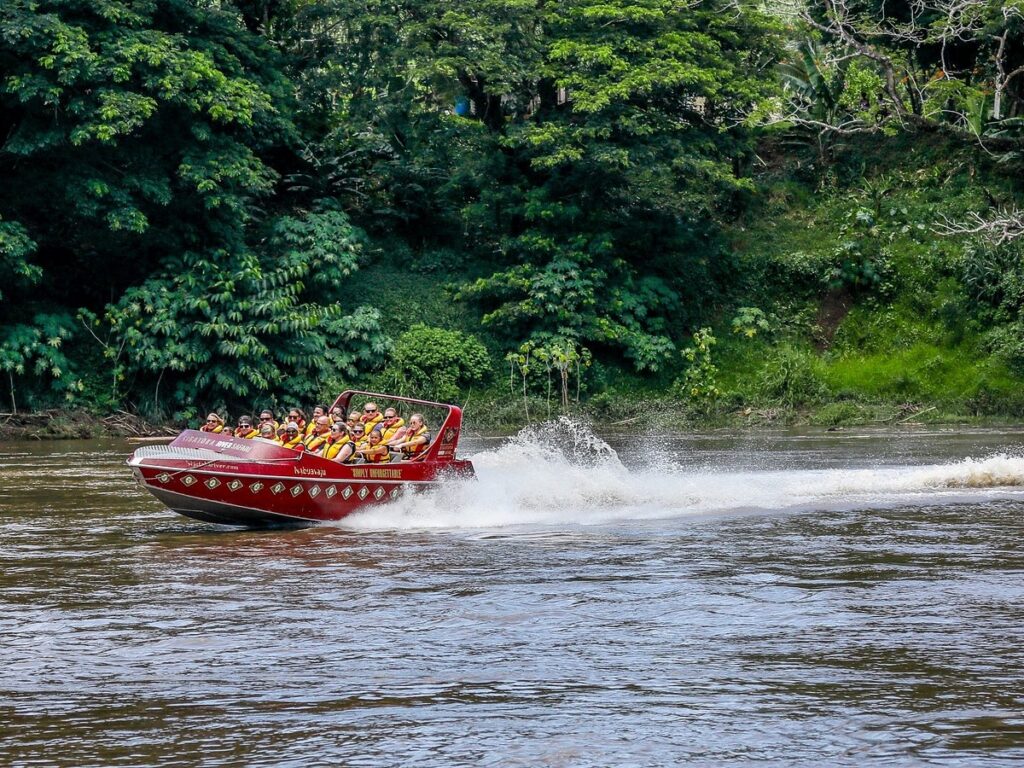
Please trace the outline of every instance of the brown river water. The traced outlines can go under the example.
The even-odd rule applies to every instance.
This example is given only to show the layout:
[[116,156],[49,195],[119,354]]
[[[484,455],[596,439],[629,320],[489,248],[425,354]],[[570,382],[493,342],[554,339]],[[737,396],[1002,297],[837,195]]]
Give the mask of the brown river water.
[[672,766],[677,765],[1011,765],[1024,763],[1024,430],[916,430],[596,437],[581,426],[563,422],[509,439],[465,439],[480,477],[360,513],[339,525],[294,531],[237,531],[180,518],[138,488],[123,463],[132,446],[120,441],[0,444],[0,765]]

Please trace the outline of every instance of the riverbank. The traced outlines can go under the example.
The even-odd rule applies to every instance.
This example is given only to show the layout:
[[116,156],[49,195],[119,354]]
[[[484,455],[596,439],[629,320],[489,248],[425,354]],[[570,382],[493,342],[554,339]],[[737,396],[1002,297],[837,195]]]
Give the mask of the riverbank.
[[175,434],[181,429],[171,424],[152,424],[138,415],[122,411],[104,415],[97,415],[82,409],[69,410],[50,409],[31,413],[0,413],[0,441],[87,439],[106,437],[149,437]]
[[[819,427],[830,431],[865,426],[964,425],[994,427],[1020,424],[1022,420],[1013,413],[970,413],[944,404],[883,402],[871,403],[843,400],[805,407],[767,406],[744,406],[697,412],[686,403],[672,398],[597,397],[571,408],[567,415],[602,429],[625,430],[642,433],[687,430],[786,428]],[[81,409],[69,411],[50,409],[32,413],[0,414],[0,441],[88,439],[111,437],[148,437],[173,436],[188,425],[174,422],[155,423],[125,411],[99,415]],[[509,397],[465,401],[464,431],[469,434],[488,433],[515,433],[527,425],[556,419],[563,414],[557,403],[549,403],[541,398],[531,398],[524,407],[524,400]]]

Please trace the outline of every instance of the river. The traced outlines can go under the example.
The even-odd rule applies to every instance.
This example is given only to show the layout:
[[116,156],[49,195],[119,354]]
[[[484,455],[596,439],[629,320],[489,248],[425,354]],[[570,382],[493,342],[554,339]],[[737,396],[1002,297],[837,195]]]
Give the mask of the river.
[[465,440],[480,478],[359,514],[336,526],[293,531],[237,531],[179,518],[135,486],[123,462],[131,447],[119,441],[0,445],[0,765],[668,766],[673,765],[1010,765],[1024,760],[1024,432],[1009,430],[922,429],[599,437],[565,422],[510,439]]

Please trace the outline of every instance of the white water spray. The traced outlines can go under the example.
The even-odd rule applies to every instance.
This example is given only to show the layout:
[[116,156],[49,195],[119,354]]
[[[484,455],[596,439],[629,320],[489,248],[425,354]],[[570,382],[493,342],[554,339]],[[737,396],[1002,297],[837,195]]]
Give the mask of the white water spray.
[[1000,498],[1024,498],[1024,456],[1000,454],[977,460],[970,458],[943,465],[857,469],[726,471],[685,469],[664,460],[640,470],[627,470],[611,447],[583,425],[564,419],[528,428],[496,449],[484,451],[471,457],[477,472],[476,481],[454,481],[419,494],[408,494],[389,504],[369,508],[342,521],[342,526],[361,530],[449,528],[482,529],[517,525],[564,526],[596,525],[629,520],[646,520],[759,511],[841,510],[990,500]]

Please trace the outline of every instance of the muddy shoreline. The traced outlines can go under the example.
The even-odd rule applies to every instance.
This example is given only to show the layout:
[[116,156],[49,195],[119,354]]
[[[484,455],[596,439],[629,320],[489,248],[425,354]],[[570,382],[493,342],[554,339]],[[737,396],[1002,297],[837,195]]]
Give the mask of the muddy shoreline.
[[153,424],[135,414],[119,411],[104,416],[100,416],[81,409],[71,410],[49,409],[41,411],[26,413],[0,413],[0,441],[86,439],[109,437],[151,437],[176,435],[180,430],[178,426]]

